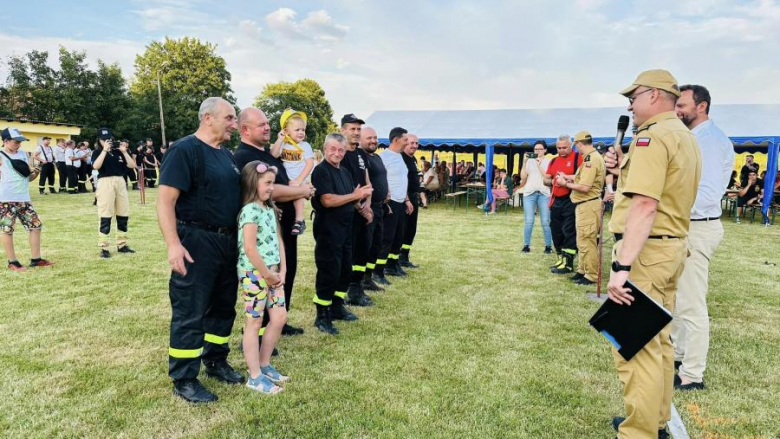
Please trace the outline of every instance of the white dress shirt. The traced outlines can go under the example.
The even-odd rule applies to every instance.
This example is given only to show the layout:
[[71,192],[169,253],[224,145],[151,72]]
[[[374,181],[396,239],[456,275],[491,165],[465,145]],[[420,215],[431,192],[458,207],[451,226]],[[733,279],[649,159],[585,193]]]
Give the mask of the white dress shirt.
[[696,138],[701,153],[702,163],[701,176],[695,201],[691,213],[691,219],[715,218],[720,217],[722,212],[721,205],[721,200],[729,184],[734,166],[735,156],[733,145],[730,140],[710,119],[691,129]]

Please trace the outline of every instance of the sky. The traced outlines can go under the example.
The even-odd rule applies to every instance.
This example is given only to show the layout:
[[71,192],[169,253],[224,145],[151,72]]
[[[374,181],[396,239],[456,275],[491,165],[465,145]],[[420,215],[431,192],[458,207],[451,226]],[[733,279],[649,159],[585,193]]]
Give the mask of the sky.
[[723,103],[780,103],[780,0],[727,1],[723,0],[527,0],[461,1],[275,0],[253,1],[150,0],[61,2],[34,1],[5,3],[0,10],[0,81],[6,77],[5,58],[32,50],[48,50],[54,62],[59,44],[71,50],[85,50],[93,65],[99,59],[120,65],[128,79],[132,79],[134,59],[151,41],[189,36],[214,43],[232,75],[232,87],[240,107],[250,106],[266,83],[310,78],[322,85],[338,119],[347,112],[366,118],[377,110],[414,110],[624,107],[627,101],[616,92],[630,84],[640,71],[653,68],[669,69],[679,82],[706,85],[711,91],[714,106]]

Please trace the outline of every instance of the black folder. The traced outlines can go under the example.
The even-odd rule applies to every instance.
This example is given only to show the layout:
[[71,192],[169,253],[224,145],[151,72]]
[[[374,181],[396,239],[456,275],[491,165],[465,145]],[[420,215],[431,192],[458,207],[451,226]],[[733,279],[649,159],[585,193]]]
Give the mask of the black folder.
[[672,314],[637,287],[629,279],[624,286],[631,289],[629,294],[635,298],[631,305],[618,304],[608,299],[602,305],[589,321],[591,325],[613,344],[623,358],[628,361],[632,358],[654,337],[668,324],[672,321]]

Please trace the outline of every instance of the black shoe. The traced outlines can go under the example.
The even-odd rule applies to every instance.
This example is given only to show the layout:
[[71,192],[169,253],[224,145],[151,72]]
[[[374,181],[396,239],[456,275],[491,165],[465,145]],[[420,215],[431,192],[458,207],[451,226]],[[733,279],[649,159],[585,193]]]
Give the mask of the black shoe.
[[406,277],[407,273],[401,268],[397,261],[387,265],[384,270],[386,275],[398,277]]
[[578,273],[574,274],[576,275],[570,277],[570,280],[575,281],[577,281],[583,278],[584,278],[584,274]]
[[562,254],[558,253],[556,263],[554,264],[549,267],[551,270],[556,268],[563,263],[563,258]]
[[358,317],[347,309],[343,304],[331,304],[330,307],[330,315],[332,320],[354,321],[358,320]]
[[[612,421],[612,428],[616,431],[618,431],[619,427],[619,425],[626,419],[623,417],[614,417]],[[658,432],[658,438],[661,439],[666,439],[670,437],[668,433],[665,429],[659,429]]]
[[526,253],[530,253],[530,247],[528,246],[524,246],[521,251],[521,252]]
[[353,283],[352,285],[351,283],[347,292],[347,296],[346,303],[350,305],[357,306],[366,307],[374,305],[373,301],[363,292],[358,283]]
[[674,361],[674,369],[678,371],[682,364],[682,361]]
[[370,275],[366,275],[361,282],[361,287],[362,287],[364,291],[384,291],[384,288],[383,288],[376,284]]
[[290,325],[286,324],[283,327],[281,334],[287,336],[292,336],[304,334],[305,331],[301,328],[294,327]]
[[372,276],[372,280],[378,284],[383,285],[389,286],[393,284],[383,276],[385,275],[379,275],[375,274]]
[[552,269],[551,268],[551,273],[556,274],[568,274],[574,272],[573,259],[574,261],[574,255],[568,253],[563,255],[563,264],[559,265]]
[[546,246],[544,250],[544,253],[547,254],[551,254],[552,252],[552,247],[550,246]]
[[126,245],[119,248],[118,249],[118,253],[123,253],[132,254],[137,253],[128,246]]
[[244,381],[244,377],[233,369],[226,360],[222,360],[218,361],[204,361],[206,375],[212,378],[231,384],[242,384]]
[[317,305],[317,317],[315,318],[314,325],[318,330],[327,334],[334,335],[338,335],[339,333],[338,329],[334,326],[332,320],[329,307]]
[[110,252],[108,250],[102,249],[101,252],[100,257],[106,259],[110,258],[111,256]]
[[411,262],[407,254],[401,254],[399,258],[399,263],[401,267],[410,268],[416,268],[420,267],[418,265]]
[[213,402],[218,400],[218,397],[205,388],[198,379],[186,379],[182,380],[175,380],[173,383],[173,392],[174,394],[191,403],[200,403]]
[[678,390],[688,391],[689,390],[704,390],[705,386],[703,382],[699,383],[692,382],[687,384],[683,385],[679,376],[679,375],[675,374],[674,379],[674,388]]
[[596,283],[596,282],[590,280],[583,276],[583,277],[573,283],[580,285],[592,285]]

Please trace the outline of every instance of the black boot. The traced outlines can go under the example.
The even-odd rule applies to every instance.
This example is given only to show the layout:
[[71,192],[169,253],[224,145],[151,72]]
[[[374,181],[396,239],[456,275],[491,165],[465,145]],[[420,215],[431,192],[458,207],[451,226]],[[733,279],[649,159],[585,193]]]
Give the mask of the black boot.
[[175,380],[173,383],[173,393],[187,401],[193,403],[198,403],[213,402],[218,400],[218,397],[205,388],[197,379],[185,379],[181,380]]
[[401,268],[397,260],[389,260],[387,265],[385,268],[385,274],[389,276],[402,277],[406,277],[407,273]]
[[358,320],[358,317],[347,309],[342,303],[333,303],[330,307],[330,315],[332,320],[354,321]]
[[330,310],[328,306],[316,305],[317,311],[317,315],[314,322],[315,327],[322,332],[332,335],[338,335],[339,333],[338,329],[333,325],[332,319],[330,314]]
[[408,253],[402,253],[399,257],[399,262],[401,266],[401,267],[408,268],[417,268],[420,267],[416,264],[412,263],[409,259]]
[[346,303],[350,305],[357,306],[361,306],[365,307],[374,305],[373,301],[363,291],[359,283],[351,283],[347,292],[347,296]]
[[384,289],[375,283],[370,273],[366,273],[362,281],[361,282],[361,286],[364,291],[384,291]]
[[378,284],[388,286],[392,285],[392,284],[389,280],[388,281],[384,275],[384,270],[381,272],[377,272],[373,273],[372,278],[373,281]]
[[231,384],[240,384],[244,382],[244,377],[233,369],[227,361],[223,359],[224,360],[210,361],[203,361],[206,375],[212,378]]
[[564,260],[563,264],[558,266],[550,271],[555,274],[568,274],[574,271],[573,261],[574,263],[574,254],[564,253],[563,256]]
[[556,263],[550,266],[549,268],[552,270],[560,266],[564,261],[563,255],[562,252],[556,252],[557,256],[557,258]]

